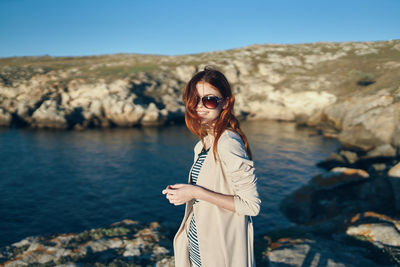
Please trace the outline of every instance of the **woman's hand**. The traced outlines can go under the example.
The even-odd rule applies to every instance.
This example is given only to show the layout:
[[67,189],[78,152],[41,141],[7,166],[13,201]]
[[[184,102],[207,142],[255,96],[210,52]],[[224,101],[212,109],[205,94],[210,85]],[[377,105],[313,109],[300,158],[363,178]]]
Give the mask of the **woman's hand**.
[[167,186],[167,188],[162,191],[162,194],[166,194],[166,198],[168,199],[170,203],[175,205],[175,206],[184,204],[185,203],[195,198],[195,194],[197,187],[193,185],[187,184],[174,184],[176,185],[171,185]]
[[234,212],[236,212],[234,200],[234,195],[227,195],[212,191],[202,187],[198,185],[184,184],[176,184],[174,185],[170,185],[162,191],[163,195],[164,193],[171,204],[177,205],[181,205],[193,199],[194,198],[200,200],[206,201],[217,206],[228,210]]

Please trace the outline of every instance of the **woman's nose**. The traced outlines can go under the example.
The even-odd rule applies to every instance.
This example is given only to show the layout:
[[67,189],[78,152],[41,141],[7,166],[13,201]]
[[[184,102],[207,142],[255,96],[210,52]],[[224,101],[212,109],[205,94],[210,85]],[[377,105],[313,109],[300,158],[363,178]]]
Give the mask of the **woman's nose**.
[[201,98],[198,98],[197,104],[196,107],[203,107],[203,104]]

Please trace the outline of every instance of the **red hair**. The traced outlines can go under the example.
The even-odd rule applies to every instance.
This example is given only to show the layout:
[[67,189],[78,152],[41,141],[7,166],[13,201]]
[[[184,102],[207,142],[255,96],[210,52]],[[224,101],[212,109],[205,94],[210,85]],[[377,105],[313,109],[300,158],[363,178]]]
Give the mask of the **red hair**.
[[204,82],[208,83],[217,89],[221,93],[223,100],[228,100],[228,104],[226,108],[222,110],[214,125],[213,134],[214,132],[214,144],[213,151],[215,161],[216,159],[218,141],[224,131],[229,127],[241,137],[248,155],[251,160],[252,158],[252,154],[246,137],[242,130],[241,130],[239,121],[234,115],[233,109],[235,101],[230,85],[224,74],[219,71],[206,66],[205,69],[195,74],[187,84],[183,95],[183,99],[186,108],[185,119],[186,124],[189,130],[200,138],[204,147],[204,138],[207,134],[206,128],[201,123],[201,119],[196,112],[197,100],[198,95],[196,86],[198,82]]

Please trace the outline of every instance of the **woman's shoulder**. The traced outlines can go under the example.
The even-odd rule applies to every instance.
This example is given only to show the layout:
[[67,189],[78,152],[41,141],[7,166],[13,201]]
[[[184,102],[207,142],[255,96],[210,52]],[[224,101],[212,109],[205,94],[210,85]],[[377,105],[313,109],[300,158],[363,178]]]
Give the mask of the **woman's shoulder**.
[[[244,144],[242,139],[240,135],[232,129],[228,128],[222,133],[218,141],[218,149],[219,151],[223,150],[225,151],[230,150],[228,151],[237,150],[244,150]],[[202,150],[203,146],[203,145],[200,139],[196,144],[194,148],[194,152],[198,154]]]
[[240,135],[236,132],[228,129],[223,132],[218,143],[218,153],[221,157],[222,160],[226,160],[232,163],[233,165],[233,161],[239,161],[240,162],[245,159],[248,160],[247,150],[246,149],[243,141]]
[[243,144],[243,141],[240,135],[232,129],[228,128],[222,134],[219,140],[222,143],[234,143],[238,142],[242,144]]
[[233,151],[244,150],[244,144],[242,139],[240,135],[234,131],[230,129],[226,129],[221,136],[218,142],[218,150],[224,150]]

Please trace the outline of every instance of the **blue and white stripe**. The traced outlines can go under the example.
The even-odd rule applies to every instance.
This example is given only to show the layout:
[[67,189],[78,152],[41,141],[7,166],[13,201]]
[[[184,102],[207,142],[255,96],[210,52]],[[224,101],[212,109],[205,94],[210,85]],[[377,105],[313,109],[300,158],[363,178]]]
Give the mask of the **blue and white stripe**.
[[[201,263],[199,247],[197,235],[197,232],[194,214],[191,219],[188,233],[189,249],[189,255],[192,267],[201,267]],[[199,155],[193,167],[190,175],[191,179],[191,184],[195,184],[197,183],[197,179],[200,172],[201,167],[208,153],[208,150],[203,149]],[[198,201],[199,200],[195,199],[194,203],[195,205]]]

